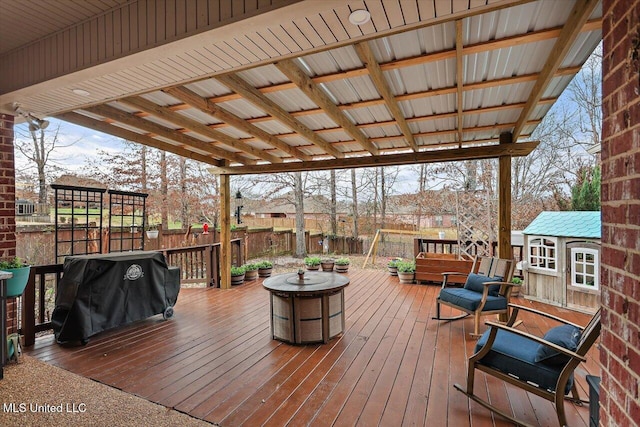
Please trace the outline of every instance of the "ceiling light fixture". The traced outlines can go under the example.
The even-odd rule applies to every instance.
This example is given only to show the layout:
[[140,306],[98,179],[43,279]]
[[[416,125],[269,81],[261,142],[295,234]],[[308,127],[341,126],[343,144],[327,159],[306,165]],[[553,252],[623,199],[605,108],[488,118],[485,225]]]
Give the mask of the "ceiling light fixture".
[[14,111],[19,115],[25,118],[25,119],[29,124],[29,129],[32,133],[38,130],[44,130],[49,126],[50,122],[44,119],[40,119],[34,115],[30,112],[25,112],[16,101],[13,104]]
[[72,88],[72,92],[77,95],[84,96],[89,96],[90,94],[90,92],[83,89],[77,88],[73,89]]
[[357,9],[352,12],[349,16],[349,22],[354,25],[359,25],[357,26],[363,25],[369,22],[371,18],[371,15],[369,11],[362,9]]

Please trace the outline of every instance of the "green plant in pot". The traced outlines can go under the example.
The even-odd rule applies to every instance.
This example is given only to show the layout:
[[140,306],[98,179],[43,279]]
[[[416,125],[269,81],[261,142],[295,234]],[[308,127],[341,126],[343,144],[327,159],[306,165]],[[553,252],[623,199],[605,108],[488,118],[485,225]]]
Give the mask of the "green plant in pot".
[[231,270],[231,284],[234,285],[238,285],[243,283],[245,278],[245,270],[244,266],[237,267],[232,265]]
[[29,279],[30,269],[30,265],[18,257],[12,258],[14,259],[0,261],[0,270],[12,273],[13,277],[7,280],[7,298],[16,297],[22,295]]
[[389,274],[393,276],[397,276],[398,274],[398,270],[397,268],[399,263],[402,262],[402,258],[396,258],[389,261],[387,266],[388,268]]
[[397,263],[397,269],[400,283],[413,283],[415,276],[415,262],[411,261],[405,261]]
[[511,281],[513,283],[518,286],[513,286],[511,290],[511,296],[515,297],[519,296],[523,281],[520,277],[513,277]]
[[321,262],[321,258],[319,257],[305,257],[304,259],[304,263],[308,271],[309,270],[318,270],[320,266]]
[[259,270],[258,264],[253,264],[249,263],[251,264],[246,264],[244,265],[245,273],[245,281],[254,280],[258,278],[258,268]]
[[257,262],[258,267],[258,271],[259,277],[270,277],[272,273],[273,263],[269,261],[265,260],[258,263]]
[[349,268],[350,262],[349,258],[343,257],[341,258],[340,258],[335,261],[336,271],[340,273],[345,273],[347,272]]

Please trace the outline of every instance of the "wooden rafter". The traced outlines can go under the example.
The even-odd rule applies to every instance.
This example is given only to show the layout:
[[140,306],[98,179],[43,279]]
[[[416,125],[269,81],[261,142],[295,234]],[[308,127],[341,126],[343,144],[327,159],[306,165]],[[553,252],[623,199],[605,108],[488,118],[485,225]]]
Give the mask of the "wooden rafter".
[[[552,28],[515,36],[469,45],[464,48],[464,54],[474,54],[502,48],[506,48],[520,44],[542,41],[558,37],[563,27]],[[381,63],[380,67],[382,71],[386,71],[448,59],[455,58],[456,54],[455,49],[442,51]],[[365,75],[369,72],[366,67],[359,68],[316,76],[309,78],[316,84],[357,77]],[[258,88],[256,89],[262,93],[269,93],[292,89],[296,87],[293,83],[287,82]],[[587,22],[579,31],[592,31],[602,28],[602,19],[596,19]],[[224,102],[242,98],[237,92],[212,98],[213,102]]]
[[303,160],[309,160],[310,156],[289,145],[272,135],[252,124],[220,107],[207,99],[184,87],[178,87],[174,88],[166,89],[164,91],[174,97],[184,102],[233,126],[254,136],[260,140],[276,148],[281,150],[295,158]]
[[313,144],[324,150],[328,154],[336,158],[343,158],[344,154],[319,136],[312,130],[296,119],[292,115],[245,81],[236,75],[226,75],[216,77],[220,82],[224,84],[232,90],[240,94],[246,99],[273,117],[277,118]]
[[180,156],[216,166],[223,166],[224,162],[220,160],[177,146],[155,139],[147,135],[134,132],[111,124],[105,121],[94,119],[84,115],[72,112],[57,114],[55,118],[87,128],[112,135],[126,140],[135,142],[172,153]]
[[515,126],[513,132],[513,140],[517,141],[528,119],[563,60],[575,41],[599,1],[600,0],[585,0],[576,2],[566,22],[558,35],[550,56],[542,69],[530,94],[526,105],[523,109]]
[[159,118],[212,139],[216,140],[235,149],[245,152],[271,163],[282,163],[283,159],[267,152],[256,148],[239,139],[233,137],[211,128],[206,125],[174,112],[169,108],[159,105],[140,97],[129,97],[119,101],[141,110]]
[[106,117],[110,119],[139,129],[174,141],[181,146],[190,146],[194,148],[211,154],[222,159],[226,159],[243,164],[256,164],[255,160],[244,157],[240,153],[236,153],[216,147],[211,142],[205,142],[172,129],[168,128],[118,109],[107,105],[100,105],[92,107],[86,108],[86,111]]
[[[468,133],[488,131],[498,129],[512,129],[516,122],[511,122],[509,123],[503,123],[481,126],[477,126],[463,129],[463,132],[470,132]],[[457,130],[446,129],[438,131],[422,132],[413,134],[416,137],[428,137],[448,135],[457,133]],[[370,139],[375,142],[379,142],[403,139],[403,135],[390,135],[392,136],[375,137]],[[334,144],[337,146],[342,146],[346,144],[353,144],[357,142],[354,140],[350,140],[348,141],[341,141]],[[320,133],[327,133],[342,130],[338,127],[318,131]],[[531,120],[526,123],[529,125],[536,125],[540,123],[541,119],[536,120]],[[292,136],[296,134],[281,134],[278,136],[283,137]],[[469,141],[463,141],[463,143],[472,143],[476,140],[471,140]],[[403,148],[394,148],[392,149],[397,151]],[[493,142],[499,138],[492,138]]]
[[354,45],[356,51],[360,59],[365,65],[369,72],[369,76],[384,100],[386,105],[412,150],[417,152],[419,150],[411,130],[394,95],[391,90],[375,57],[369,46],[368,42],[362,42]]
[[463,127],[464,95],[464,80],[463,57],[463,20],[456,20],[456,72],[457,112],[457,141],[461,144],[463,140]]
[[277,165],[257,165],[249,167],[220,167],[210,170],[215,173],[235,175],[252,174],[262,174],[286,172],[307,171],[368,167],[375,167],[383,165],[400,165],[468,160],[474,160],[492,158],[503,156],[511,156],[518,157],[527,155],[539,145],[537,141],[506,145],[496,145],[498,144],[477,147],[433,150],[400,154],[390,154],[382,156],[374,156],[354,157],[341,159],[321,160],[309,162],[290,162]]
[[290,60],[285,60],[275,63],[275,66],[293,82],[306,95],[317,105],[322,108],[327,115],[339,125],[366,150],[373,155],[378,155],[378,149],[357,127],[329,98],[299,67]]
[[[538,73],[530,74],[466,84],[463,88],[466,91],[485,89],[502,85],[525,83],[537,80]],[[453,86],[406,94],[398,95],[395,98],[397,102],[443,95],[455,94],[457,90],[457,86]],[[383,98],[378,98],[369,100],[346,104],[338,105],[338,109],[345,110],[363,108],[378,105],[384,105],[385,101]],[[315,108],[298,111],[288,112],[291,116],[296,117],[323,113],[322,108]],[[555,76],[558,77],[568,75],[572,75],[579,71],[581,67],[569,67],[558,70]],[[253,123],[274,119],[271,115],[246,120]],[[226,95],[209,98],[209,101],[217,103],[224,102]],[[188,107],[187,103],[175,106],[168,107],[173,110]],[[540,103],[555,102],[555,98],[549,98],[540,101]],[[216,128],[224,127],[229,125],[225,123],[210,126]],[[451,113],[441,113],[444,114],[453,114],[452,118],[458,113],[455,112]],[[415,118],[409,118],[405,121],[410,122]],[[360,127],[363,125],[359,124],[356,126]],[[466,110],[462,112],[466,115]]]

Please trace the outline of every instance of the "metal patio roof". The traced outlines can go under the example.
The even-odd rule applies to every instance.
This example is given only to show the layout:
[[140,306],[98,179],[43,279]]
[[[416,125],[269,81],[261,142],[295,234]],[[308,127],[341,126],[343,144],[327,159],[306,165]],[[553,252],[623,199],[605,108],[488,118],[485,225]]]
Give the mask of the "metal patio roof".
[[[154,48],[31,84],[5,83],[0,94],[0,109],[10,112],[13,101],[39,116],[50,116],[211,164],[223,173],[238,174],[414,163],[528,154],[537,144],[527,140],[600,41],[602,15],[600,3],[594,0],[470,1],[380,0],[376,1],[270,2],[273,9],[256,17],[249,17]],[[116,14],[144,3],[149,16],[158,3],[142,1],[88,1],[82,4],[102,7],[79,15],[76,21],[60,18],[58,28],[49,27],[50,34],[63,34],[68,28],[109,17],[114,23]],[[30,27],[31,36],[4,38],[11,28],[0,26],[1,56],[3,64],[47,36]],[[1,0],[4,20],[22,21],[20,10],[45,3],[50,19],[54,11],[61,15],[64,6],[80,8],[79,3],[61,1],[59,8],[42,0],[11,3]],[[372,21],[359,27],[348,22],[349,11],[361,8],[370,10]],[[22,77],[4,67],[9,80],[19,81]],[[72,89],[87,90],[88,98],[72,94]],[[118,39],[112,34],[105,48]]]

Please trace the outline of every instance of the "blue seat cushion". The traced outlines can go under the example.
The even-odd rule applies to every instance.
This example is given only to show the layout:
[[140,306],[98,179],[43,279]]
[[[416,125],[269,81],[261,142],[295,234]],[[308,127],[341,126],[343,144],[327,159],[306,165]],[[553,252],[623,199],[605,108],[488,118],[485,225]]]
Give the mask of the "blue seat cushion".
[[[467,277],[466,281],[464,285],[464,289],[470,290],[475,292],[482,293],[484,289],[484,283],[494,281],[501,281],[504,279],[499,276],[494,277],[490,277],[474,273],[470,273]],[[497,296],[501,285],[493,285],[489,287],[489,295]]]
[[[537,342],[507,331],[499,330],[491,350],[478,363],[516,377],[523,381],[531,382],[548,391],[555,392],[556,384],[564,365],[554,365],[535,361],[539,345]],[[487,330],[478,341],[475,348],[476,353],[487,343],[490,330]],[[571,374],[564,392],[565,396],[570,391],[573,383],[573,374]]]
[[[470,311],[476,311],[482,299],[482,294],[474,291],[462,288],[445,288],[441,290],[439,298],[442,301],[447,302]],[[507,301],[505,297],[488,295],[483,311],[506,310],[507,306]]]
[[[581,335],[581,330],[572,325],[566,324],[551,329],[545,334],[543,338],[548,341],[568,349],[572,351],[576,351]],[[564,354],[559,353],[550,347],[540,344],[536,354],[535,361],[550,364],[565,364],[569,361],[570,357]]]

